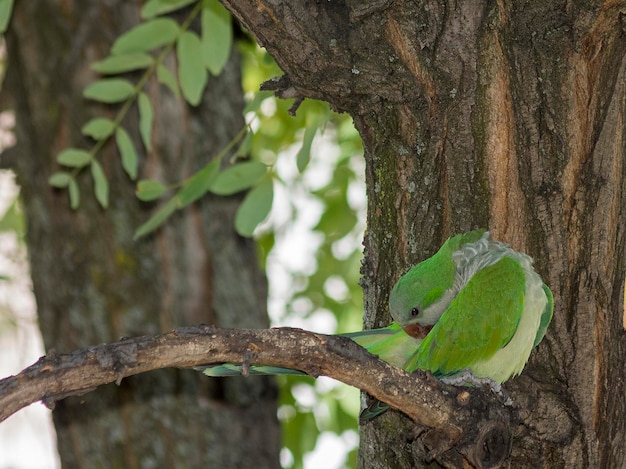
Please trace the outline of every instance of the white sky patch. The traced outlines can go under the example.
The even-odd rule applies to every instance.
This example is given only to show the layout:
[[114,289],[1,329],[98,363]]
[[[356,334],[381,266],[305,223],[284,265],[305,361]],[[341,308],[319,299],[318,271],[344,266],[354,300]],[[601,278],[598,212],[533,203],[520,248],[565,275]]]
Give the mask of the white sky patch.
[[331,432],[322,432],[317,441],[315,449],[304,457],[304,468],[340,469],[345,467],[347,450],[349,451],[355,448],[358,444],[359,439],[357,434],[352,431],[347,431],[339,436]]
[[15,123],[15,117],[13,111],[6,111],[0,113],[0,150],[7,148],[14,145],[16,140],[15,140],[15,134],[11,131],[14,127]]
[[342,278],[336,275],[332,275],[327,278],[324,284],[324,290],[327,296],[333,299],[338,302],[345,301],[349,296],[349,291],[348,287],[345,282]]
[[299,406],[303,409],[307,410],[311,410],[315,406],[317,399],[313,386],[308,384],[298,383],[292,386],[292,394],[296,399]]
[[271,117],[275,115],[277,108],[277,106],[275,98],[269,98],[263,100],[260,106],[260,110],[262,114],[268,117]]
[[281,466],[281,467],[288,468],[293,466],[295,462],[293,455],[289,449],[285,447],[283,447],[280,451],[279,459]]
[[341,384],[341,383],[331,378],[324,376],[322,376],[315,380],[315,386],[318,391],[324,393],[337,389]]
[[354,251],[354,246],[359,244],[361,241],[362,235],[360,231],[358,235],[349,234],[331,244],[331,250],[334,257],[340,260],[344,260],[350,256]]

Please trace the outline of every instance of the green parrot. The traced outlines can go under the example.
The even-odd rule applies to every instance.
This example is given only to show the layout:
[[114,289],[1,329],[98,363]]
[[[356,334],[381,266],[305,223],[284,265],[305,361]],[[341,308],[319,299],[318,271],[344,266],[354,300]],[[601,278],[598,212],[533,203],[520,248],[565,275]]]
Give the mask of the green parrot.
[[[413,267],[397,281],[389,296],[389,310],[394,321],[389,327],[344,334],[380,358],[409,372],[420,369],[429,371],[438,378],[453,380],[458,377],[463,381],[472,381],[468,378],[487,379],[499,384],[521,373],[533,349],[543,338],[553,315],[553,295],[534,270],[531,257],[514,250],[506,244],[489,239],[489,233],[484,230],[475,230],[448,239],[435,255]],[[227,364],[208,367],[202,371],[209,376],[226,376],[240,373],[241,366]],[[256,366],[250,368],[250,374],[304,374],[298,371],[283,368]],[[370,418],[387,409],[386,404],[380,403],[363,412],[362,417]]]

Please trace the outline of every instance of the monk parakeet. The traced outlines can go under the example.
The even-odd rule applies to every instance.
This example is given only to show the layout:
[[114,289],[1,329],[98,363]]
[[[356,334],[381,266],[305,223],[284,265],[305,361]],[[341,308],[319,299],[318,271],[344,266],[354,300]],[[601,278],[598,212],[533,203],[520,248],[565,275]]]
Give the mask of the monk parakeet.
[[[394,286],[389,297],[389,307],[394,323],[385,328],[345,334],[380,358],[411,372],[420,369],[430,371],[438,378],[451,378],[468,372],[478,378],[486,378],[501,383],[522,372],[532,350],[543,338],[553,313],[553,295],[534,270],[531,257],[514,250],[506,244],[489,240],[489,233],[484,230],[476,230],[448,239],[435,255],[411,268]],[[239,373],[240,367],[236,365],[220,365],[205,369],[204,373],[210,376],[225,376]],[[270,367],[250,367],[251,373],[293,373],[293,370]],[[387,406],[383,406],[368,416],[376,415]]]

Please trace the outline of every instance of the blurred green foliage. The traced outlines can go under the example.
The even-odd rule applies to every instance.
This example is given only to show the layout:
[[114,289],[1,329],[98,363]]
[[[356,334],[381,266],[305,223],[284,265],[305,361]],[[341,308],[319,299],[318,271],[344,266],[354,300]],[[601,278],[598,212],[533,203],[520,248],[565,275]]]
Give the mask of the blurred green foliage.
[[[243,57],[243,86],[250,103],[247,110],[257,110],[251,137],[246,147],[252,159],[274,167],[275,201],[269,221],[256,232],[261,260],[268,269],[270,292],[274,292],[272,282],[285,281],[289,284],[276,302],[270,293],[270,312],[275,325],[295,325],[315,330],[316,325],[326,319],[322,332],[328,333],[353,331],[362,329],[362,292],[358,284],[360,263],[362,255],[361,243],[365,216],[365,186],[363,176],[362,144],[349,116],[336,114],[324,102],[305,100],[297,110],[295,117],[287,113],[293,102],[278,99],[267,93],[257,91],[262,82],[283,74],[268,54],[250,42],[240,42],[239,47]],[[353,431],[355,444],[359,407],[359,391],[342,384],[298,376],[279,376],[281,390],[279,414],[283,430],[283,443],[290,457],[280,458],[286,467],[302,468],[306,454],[314,449],[322,432],[333,432],[339,436]],[[299,242],[290,242],[294,224],[306,225],[314,234]],[[356,445],[346,447],[345,467],[356,467]],[[283,243],[294,247],[282,256],[273,250],[284,250]],[[292,255],[301,262],[288,262]],[[277,268],[282,275],[274,275]]]
[[25,233],[25,217],[21,207],[19,199],[16,194],[16,196],[0,217],[0,233],[9,232],[15,233],[19,240],[23,240]]

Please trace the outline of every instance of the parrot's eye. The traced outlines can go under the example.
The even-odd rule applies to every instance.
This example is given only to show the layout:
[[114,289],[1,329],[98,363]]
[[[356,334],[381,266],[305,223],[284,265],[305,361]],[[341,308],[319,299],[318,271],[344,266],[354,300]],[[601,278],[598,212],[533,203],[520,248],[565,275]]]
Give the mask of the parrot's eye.
[[419,315],[419,311],[420,312],[418,307],[413,307],[415,308],[412,308],[410,313],[412,317],[415,317]]

